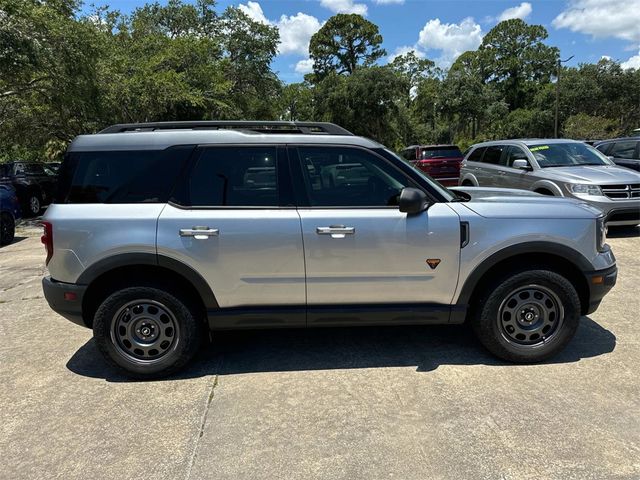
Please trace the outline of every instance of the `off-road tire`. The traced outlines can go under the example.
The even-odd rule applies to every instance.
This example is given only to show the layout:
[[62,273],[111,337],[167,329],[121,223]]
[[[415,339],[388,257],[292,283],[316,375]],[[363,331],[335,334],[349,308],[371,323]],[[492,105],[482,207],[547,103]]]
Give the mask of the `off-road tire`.
[[[151,379],[169,376],[183,368],[195,355],[200,347],[203,334],[203,322],[196,314],[197,310],[182,298],[162,289],[150,287],[129,287],[117,291],[108,296],[98,308],[94,318],[93,331],[98,348],[108,362],[130,377],[140,379]],[[135,322],[144,322],[145,312],[144,305],[156,306],[169,315],[173,331],[171,347],[155,359],[136,358],[133,348],[125,346],[129,333],[122,339],[118,329],[121,325],[123,317],[131,305],[141,305],[141,313]],[[158,331],[162,331],[162,322],[156,321]]]
[[[540,269],[516,272],[502,276],[489,284],[474,304],[475,311],[472,320],[472,326],[479,340],[491,353],[502,359],[518,363],[533,363],[545,361],[564,349],[574,335],[579,324],[581,307],[580,300],[575,288],[566,278],[555,272]],[[506,302],[516,299],[526,303],[517,296],[522,292],[536,292],[536,288],[540,291],[541,303],[544,310],[544,301],[557,304],[554,315],[557,322],[555,330],[549,329],[546,341],[543,333],[539,331],[540,339],[537,344],[518,344],[519,340],[512,337],[514,333],[518,334],[521,324],[510,323],[516,327],[515,332],[510,333],[505,329],[509,327],[500,316],[505,314],[508,309]],[[526,310],[524,305],[521,311],[518,303],[518,314]],[[562,310],[562,320],[558,317]],[[526,335],[519,334],[527,340]],[[520,319],[526,323],[524,318]]]

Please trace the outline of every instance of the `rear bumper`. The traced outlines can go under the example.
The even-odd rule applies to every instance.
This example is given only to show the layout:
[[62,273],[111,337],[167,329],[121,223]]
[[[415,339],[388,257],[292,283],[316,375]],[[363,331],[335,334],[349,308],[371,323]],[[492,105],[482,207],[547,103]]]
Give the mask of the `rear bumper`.
[[586,314],[590,314],[596,311],[605,295],[611,290],[616,283],[617,279],[617,266],[615,264],[607,269],[588,272],[584,272],[589,286],[589,303],[587,309]]
[[42,282],[44,295],[52,310],[76,324],[87,327],[83,319],[82,310],[82,302],[87,286],[67,283],[57,281],[48,276],[43,278]]

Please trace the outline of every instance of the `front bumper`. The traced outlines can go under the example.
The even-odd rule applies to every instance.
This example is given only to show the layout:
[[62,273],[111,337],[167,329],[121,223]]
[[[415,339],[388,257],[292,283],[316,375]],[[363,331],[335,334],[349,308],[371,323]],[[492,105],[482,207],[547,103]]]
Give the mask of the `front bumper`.
[[605,295],[611,290],[616,283],[618,270],[616,264],[606,269],[588,272],[585,272],[585,276],[589,287],[589,303],[585,314],[590,314],[596,311]]
[[82,301],[87,288],[87,285],[79,285],[61,282],[56,281],[49,276],[43,278],[42,282],[44,295],[52,310],[76,324],[87,327],[83,319],[82,310]]
[[640,224],[640,199],[613,200],[604,196],[589,196],[567,195],[568,198],[573,198],[586,203],[595,207],[602,211],[606,218],[606,224],[609,226],[635,225]]

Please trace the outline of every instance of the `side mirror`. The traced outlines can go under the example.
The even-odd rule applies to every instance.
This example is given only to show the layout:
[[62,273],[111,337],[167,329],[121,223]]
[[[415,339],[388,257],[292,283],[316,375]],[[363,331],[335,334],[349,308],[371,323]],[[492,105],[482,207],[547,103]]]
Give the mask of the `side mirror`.
[[530,171],[533,169],[532,168],[528,161],[524,159],[516,159],[515,161],[514,159],[512,166],[513,168],[523,170]]
[[431,204],[426,194],[421,190],[410,187],[404,187],[400,194],[399,203],[399,210],[404,213],[415,214],[420,213],[428,209]]

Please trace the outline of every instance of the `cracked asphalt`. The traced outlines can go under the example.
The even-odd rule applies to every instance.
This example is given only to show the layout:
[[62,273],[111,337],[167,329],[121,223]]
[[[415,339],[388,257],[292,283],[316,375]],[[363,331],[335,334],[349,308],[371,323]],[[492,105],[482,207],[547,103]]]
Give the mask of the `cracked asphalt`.
[[640,336],[637,321],[640,304],[640,229],[617,229],[609,240],[619,261],[619,282],[596,313],[583,319],[576,337],[565,352],[547,364],[527,366],[505,364],[486,354],[464,326],[269,331],[220,334],[183,374],[163,381],[131,382],[106,366],[99,355],[88,330],[74,325],[49,310],[39,285],[46,268],[37,230],[29,226],[19,230],[16,242],[0,251],[0,479],[312,479],[426,479],[640,479]]

